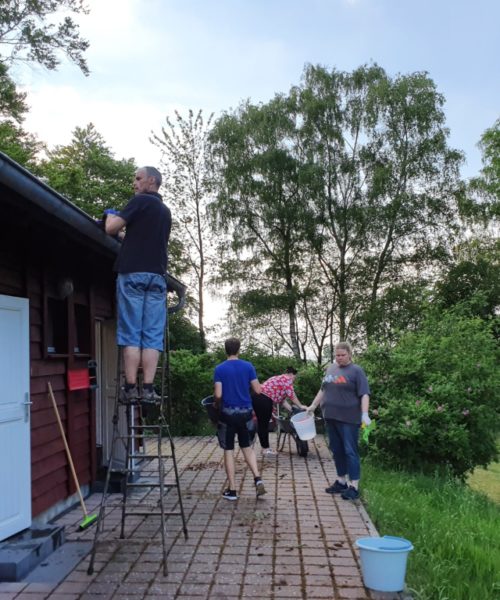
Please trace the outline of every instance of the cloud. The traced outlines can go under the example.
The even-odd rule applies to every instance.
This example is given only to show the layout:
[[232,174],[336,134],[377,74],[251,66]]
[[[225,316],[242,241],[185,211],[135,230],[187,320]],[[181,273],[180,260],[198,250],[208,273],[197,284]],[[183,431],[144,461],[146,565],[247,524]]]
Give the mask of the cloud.
[[116,158],[135,158],[138,164],[155,164],[159,162],[159,150],[148,141],[152,130],[159,131],[167,112],[173,112],[174,107],[167,104],[160,108],[152,105],[148,100],[117,103],[112,99],[104,100],[81,92],[70,86],[56,85],[45,85],[30,93],[29,99],[32,106],[26,120],[26,128],[33,132],[51,148],[57,145],[65,145],[71,141],[72,133],[76,126],[84,126],[90,122],[93,123],[108,145],[115,153]]

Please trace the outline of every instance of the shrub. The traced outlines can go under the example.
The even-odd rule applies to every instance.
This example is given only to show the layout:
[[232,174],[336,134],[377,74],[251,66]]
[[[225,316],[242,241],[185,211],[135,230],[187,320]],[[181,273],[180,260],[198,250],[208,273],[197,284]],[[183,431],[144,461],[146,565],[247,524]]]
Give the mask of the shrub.
[[[209,423],[206,412],[201,405],[201,399],[213,393],[213,372],[216,365],[225,360],[224,352],[220,349],[212,353],[195,354],[189,350],[177,350],[170,353],[171,394],[172,416],[170,424],[175,435],[191,435],[208,434],[213,432],[213,427]],[[273,357],[254,352],[243,354],[242,358],[253,363],[256,368],[258,378],[262,382],[274,375],[284,373],[287,366],[293,366],[299,370],[295,384],[296,393],[302,403],[310,404],[318,390],[321,382],[322,372],[316,365],[307,366],[289,357]]]
[[172,415],[171,426],[175,435],[196,435],[202,433],[208,433],[210,429],[206,413],[200,403],[203,398],[213,393],[213,370],[218,361],[216,356],[212,354],[194,354],[188,350],[179,350],[171,353],[170,360],[171,394]]
[[367,372],[372,392],[371,408],[378,420],[377,427],[370,438],[370,453],[385,464],[399,465],[410,470],[432,471],[439,467],[448,470],[454,475],[462,478],[477,465],[485,466],[497,457],[496,439],[500,421],[499,409],[500,381],[498,366],[498,348],[489,324],[478,318],[471,317],[459,306],[447,312],[428,315],[421,329],[404,335],[396,346],[370,347],[361,361]]

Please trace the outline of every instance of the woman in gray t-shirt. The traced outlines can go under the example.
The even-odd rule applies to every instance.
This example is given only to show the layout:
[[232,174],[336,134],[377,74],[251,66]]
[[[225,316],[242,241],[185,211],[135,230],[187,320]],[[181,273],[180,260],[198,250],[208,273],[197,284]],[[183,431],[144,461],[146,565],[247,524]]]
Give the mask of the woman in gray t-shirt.
[[340,493],[343,499],[352,500],[359,498],[360,461],[358,449],[358,440],[360,424],[369,425],[371,421],[368,414],[370,390],[366,376],[362,368],[352,362],[352,349],[350,344],[346,342],[340,342],[335,347],[335,362],[329,366],[324,376],[321,388],[308,410],[313,412],[319,404],[321,407],[329,439],[329,444],[335,464],[337,473],[337,480],[324,491],[333,494]]

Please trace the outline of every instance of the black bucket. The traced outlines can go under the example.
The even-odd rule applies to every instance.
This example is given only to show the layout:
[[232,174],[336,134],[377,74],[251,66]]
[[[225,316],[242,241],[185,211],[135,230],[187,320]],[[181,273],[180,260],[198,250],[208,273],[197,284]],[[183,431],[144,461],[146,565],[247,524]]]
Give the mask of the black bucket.
[[219,413],[218,409],[214,406],[214,396],[212,395],[205,398],[201,401],[202,406],[206,409],[209,419],[216,427],[219,421]]

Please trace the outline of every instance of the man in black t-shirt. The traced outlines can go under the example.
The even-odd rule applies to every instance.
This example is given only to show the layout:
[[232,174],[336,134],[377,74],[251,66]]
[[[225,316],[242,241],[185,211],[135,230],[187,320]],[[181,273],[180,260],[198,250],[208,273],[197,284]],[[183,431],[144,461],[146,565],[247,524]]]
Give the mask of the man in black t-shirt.
[[[125,382],[122,399],[127,402],[134,402],[141,399],[152,404],[160,400],[152,388],[160,353],[164,346],[164,331],[166,320],[166,291],[167,247],[171,226],[171,213],[158,192],[161,182],[161,174],[153,167],[143,167],[136,172],[134,182],[135,195],[119,214],[107,214],[105,222],[105,231],[112,236],[118,234],[126,227],[121,249],[116,261],[118,315],[117,344],[123,347]],[[141,395],[137,386],[137,372],[141,363],[143,370],[143,389]]]

